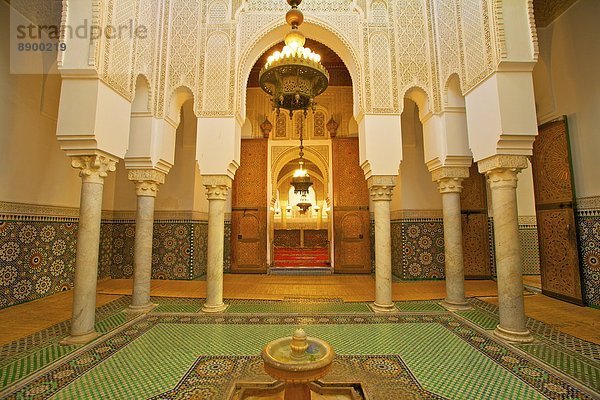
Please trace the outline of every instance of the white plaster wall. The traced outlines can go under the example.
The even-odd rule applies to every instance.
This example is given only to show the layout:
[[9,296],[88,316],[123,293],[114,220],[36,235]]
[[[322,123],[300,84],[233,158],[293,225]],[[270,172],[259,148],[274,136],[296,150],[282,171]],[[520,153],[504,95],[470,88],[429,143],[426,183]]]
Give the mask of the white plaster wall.
[[600,146],[600,82],[598,76],[598,67],[600,63],[600,30],[597,23],[600,18],[600,0],[579,0],[548,27],[538,29],[540,52],[540,60],[534,71],[534,80],[538,118],[539,122],[544,122],[562,115],[567,115],[568,120],[576,193],[578,197],[600,196],[600,160],[598,153]]
[[406,100],[401,118],[402,132],[402,149],[403,158],[400,167],[400,173],[391,203],[391,211],[406,210],[436,210],[442,208],[441,198],[436,183],[432,182],[430,173],[425,165],[423,141],[423,128],[419,118],[418,110],[414,102]]
[[535,216],[535,209],[534,194],[532,170],[530,161],[528,163],[528,168],[522,170],[518,177],[517,195],[518,213],[519,216]]
[[201,181],[196,160],[196,142],[197,120],[192,109],[192,102],[188,101],[183,105],[181,122],[177,129],[175,151],[175,162],[165,180],[165,184],[161,185],[156,201],[156,211],[164,210],[196,211],[207,212],[208,204]]
[[0,2],[0,34],[4,39],[0,43],[0,126],[0,160],[2,164],[0,171],[0,201],[71,207],[78,207],[81,182],[77,171],[70,166],[70,160],[60,149],[56,137],[56,122],[61,81],[59,76],[27,75],[9,75],[9,6],[4,2]]

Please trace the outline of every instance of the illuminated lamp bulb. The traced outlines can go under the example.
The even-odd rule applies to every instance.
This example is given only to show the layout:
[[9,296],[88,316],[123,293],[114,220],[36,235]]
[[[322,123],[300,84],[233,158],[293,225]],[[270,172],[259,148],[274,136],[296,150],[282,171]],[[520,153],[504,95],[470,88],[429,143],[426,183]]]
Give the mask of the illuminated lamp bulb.
[[273,54],[273,56],[276,62],[277,61],[281,58],[281,53],[279,51],[275,51]]
[[286,45],[290,47],[293,51],[303,46],[305,42],[305,38],[304,35],[297,30],[291,30],[286,36],[284,40]]
[[303,53],[304,53],[304,57],[307,58],[308,58],[308,57],[311,53],[311,49],[309,48],[304,48]]
[[314,61],[318,63],[320,62],[321,58],[321,56],[320,55],[315,53],[314,57]]

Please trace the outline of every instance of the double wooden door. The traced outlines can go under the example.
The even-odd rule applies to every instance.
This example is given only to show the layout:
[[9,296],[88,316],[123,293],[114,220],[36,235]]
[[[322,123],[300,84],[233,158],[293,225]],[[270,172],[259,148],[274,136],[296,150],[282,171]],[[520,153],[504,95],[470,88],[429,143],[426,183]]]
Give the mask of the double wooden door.
[[491,275],[488,218],[487,200],[486,191],[486,177],[478,171],[477,164],[475,163],[471,166],[469,177],[462,182],[463,188],[461,195],[461,205],[464,261],[464,273],[466,279],[489,279]]
[[335,273],[358,273],[367,274],[371,272],[370,229],[369,195],[364,173],[359,164],[359,146],[357,138],[334,138],[332,142],[334,200],[333,209]]
[[232,188],[231,245],[231,272],[236,273],[266,273],[267,269],[267,162],[268,141],[264,139],[243,139],[241,143],[241,149],[240,166],[237,171]]
[[575,195],[572,174],[567,121],[566,116],[557,120],[541,125],[533,147],[532,169],[533,173],[536,211],[540,254],[540,266],[542,282],[542,292],[547,295],[578,304],[584,304],[583,297],[581,270],[579,261],[575,212]]

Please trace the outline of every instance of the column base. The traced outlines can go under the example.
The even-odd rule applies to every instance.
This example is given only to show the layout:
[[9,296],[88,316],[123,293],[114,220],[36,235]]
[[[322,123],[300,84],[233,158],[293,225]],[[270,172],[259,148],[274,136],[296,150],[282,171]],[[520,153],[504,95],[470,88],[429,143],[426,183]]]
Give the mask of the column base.
[[395,306],[394,304],[386,305],[381,305],[376,303],[372,303],[371,305],[370,303],[370,308],[376,313],[383,313],[398,312],[398,310]]
[[472,310],[473,308],[468,302],[458,303],[449,302],[447,299],[440,301],[439,305],[451,312],[458,311]]
[[208,305],[205,303],[202,308],[201,311],[205,313],[221,313],[225,311],[229,306],[228,304],[222,303],[218,305]]
[[101,335],[94,330],[88,333],[81,335],[71,335],[65,338],[58,343],[61,345],[83,345],[89,343]]
[[140,306],[129,305],[127,309],[125,309],[125,312],[135,314],[144,314],[149,312],[158,306],[158,304],[152,303],[148,303],[148,304]]
[[498,325],[494,331],[494,335],[499,338],[506,341],[516,343],[530,343],[534,341],[534,338],[528,330],[520,332],[511,331],[501,327]]

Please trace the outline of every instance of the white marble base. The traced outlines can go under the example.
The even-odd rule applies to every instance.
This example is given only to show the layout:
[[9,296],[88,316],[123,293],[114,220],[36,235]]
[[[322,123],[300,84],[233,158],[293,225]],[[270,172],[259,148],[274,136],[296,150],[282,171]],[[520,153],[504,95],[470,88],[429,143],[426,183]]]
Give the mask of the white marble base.
[[81,335],[71,335],[65,338],[58,343],[61,345],[83,345],[89,343],[101,335],[94,330],[94,331]]
[[201,310],[202,312],[207,313],[221,313],[225,311],[229,306],[228,304],[223,303],[219,305],[210,305],[204,304]]
[[148,304],[140,306],[129,305],[124,311],[128,313],[135,314],[144,314],[149,312],[158,306],[158,304],[154,303],[148,303]]
[[375,303],[373,303],[369,305],[373,312],[378,313],[383,313],[398,312],[398,310],[395,306],[394,304],[388,305],[382,305]]
[[521,332],[516,332],[512,331],[502,328],[498,325],[494,331],[494,335],[499,338],[508,342],[513,343],[530,343],[534,341],[534,338],[528,330]]
[[438,303],[438,304],[447,310],[453,312],[458,311],[473,310],[473,308],[468,302],[460,303],[455,303],[449,302],[446,300],[444,300]]

